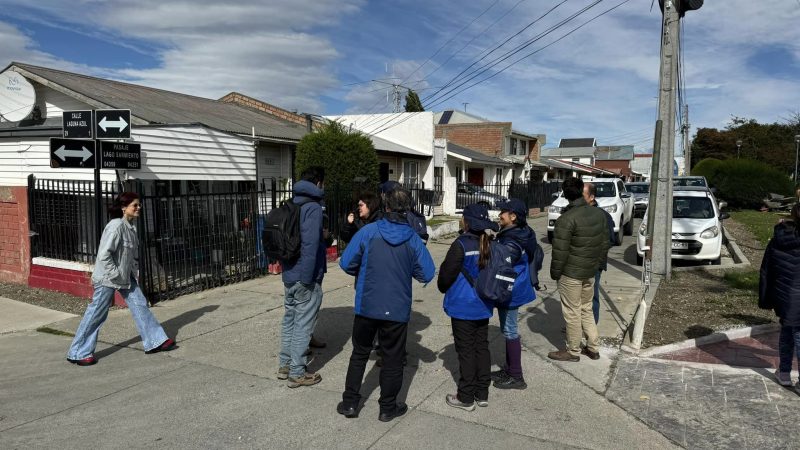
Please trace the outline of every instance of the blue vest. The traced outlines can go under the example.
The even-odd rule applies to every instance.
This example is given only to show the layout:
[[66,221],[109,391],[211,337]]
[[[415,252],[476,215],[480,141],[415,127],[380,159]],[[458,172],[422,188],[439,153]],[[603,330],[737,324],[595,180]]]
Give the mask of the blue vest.
[[508,308],[517,308],[523,305],[531,302],[536,299],[536,294],[531,284],[529,264],[529,256],[523,249],[522,256],[514,266],[514,268],[518,275],[516,279],[512,293],[512,298],[511,302],[508,306]]
[[[492,305],[480,299],[473,288],[466,279],[463,274],[459,273],[457,279],[444,295],[444,310],[449,317],[464,320],[478,320],[492,318]],[[477,279],[479,268],[478,264],[479,258],[479,237],[472,234],[464,234],[455,239],[464,249],[464,261],[463,266],[473,278]]]

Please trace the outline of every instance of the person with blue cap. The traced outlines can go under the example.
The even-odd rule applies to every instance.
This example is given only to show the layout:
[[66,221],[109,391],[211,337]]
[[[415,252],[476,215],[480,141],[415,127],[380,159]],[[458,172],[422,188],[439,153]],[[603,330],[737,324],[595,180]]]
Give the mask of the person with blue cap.
[[524,379],[521,362],[521,342],[517,326],[518,308],[536,299],[534,287],[539,284],[536,274],[541,267],[543,253],[537,242],[535,233],[527,224],[528,207],[519,199],[512,198],[497,205],[501,211],[499,218],[500,228],[497,238],[501,244],[520,248],[519,257],[513,261],[514,268],[518,275],[513,288],[511,302],[507,305],[497,306],[501,330],[505,338],[505,366],[492,374],[495,387],[501,389],[525,389],[527,385]]
[[445,294],[443,302],[444,311],[450,317],[455,348],[458,358],[460,375],[457,384],[457,394],[447,394],[445,400],[448,405],[473,412],[476,404],[482,407],[488,406],[488,391],[491,380],[490,372],[491,362],[488,340],[488,323],[492,315],[493,303],[480,299],[475,289],[465,276],[465,272],[474,279],[478,278],[479,270],[485,266],[490,259],[490,242],[499,226],[489,218],[487,206],[479,204],[471,204],[464,208],[461,223],[462,234],[452,243],[445,258],[440,267],[437,283],[439,291]]

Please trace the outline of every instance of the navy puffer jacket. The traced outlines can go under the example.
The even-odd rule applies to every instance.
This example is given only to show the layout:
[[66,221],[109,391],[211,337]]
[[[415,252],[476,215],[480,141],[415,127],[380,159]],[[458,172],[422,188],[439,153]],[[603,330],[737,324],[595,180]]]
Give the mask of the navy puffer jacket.
[[777,316],[781,318],[782,326],[800,326],[800,231],[792,220],[775,225],[773,238],[768,245],[762,262],[760,274],[759,307],[766,309],[774,309]]

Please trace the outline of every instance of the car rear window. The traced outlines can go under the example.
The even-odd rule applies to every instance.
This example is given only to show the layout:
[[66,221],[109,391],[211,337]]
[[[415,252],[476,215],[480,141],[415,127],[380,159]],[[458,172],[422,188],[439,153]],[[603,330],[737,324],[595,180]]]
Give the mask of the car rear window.
[[640,185],[633,184],[630,184],[626,185],[628,191],[635,194],[644,194],[649,193],[649,185],[644,184]]

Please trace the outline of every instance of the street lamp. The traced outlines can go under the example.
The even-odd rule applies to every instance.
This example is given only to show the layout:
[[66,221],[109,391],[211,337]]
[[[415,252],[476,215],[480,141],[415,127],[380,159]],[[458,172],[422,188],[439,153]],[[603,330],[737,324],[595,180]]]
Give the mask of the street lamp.
[[739,159],[740,155],[740,149],[742,144],[742,140],[740,139],[739,138],[736,142],[737,150],[737,159]]
[[795,134],[796,152],[796,159],[795,166],[794,179],[796,186],[798,183],[798,153],[800,153],[800,134],[796,135]]

